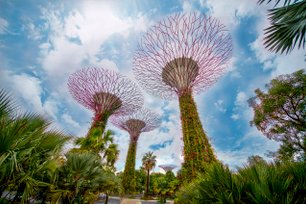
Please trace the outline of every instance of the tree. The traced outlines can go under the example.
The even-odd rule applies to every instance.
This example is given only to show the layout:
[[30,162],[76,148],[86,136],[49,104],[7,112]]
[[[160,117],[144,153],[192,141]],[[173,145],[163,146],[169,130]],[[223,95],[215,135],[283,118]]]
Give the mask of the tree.
[[100,159],[97,154],[89,152],[70,152],[66,155],[67,161],[58,169],[56,178],[54,183],[55,189],[53,190],[53,194],[52,198],[53,202],[63,201],[61,203],[92,203],[96,199],[98,191],[106,191],[111,189],[109,188],[115,185],[110,182],[114,181],[114,174],[110,172],[104,170]]
[[255,165],[261,163],[265,163],[265,161],[261,156],[257,155],[251,155],[253,156],[249,156],[247,160],[248,161],[248,165],[253,166],[251,165]]
[[87,134],[87,137],[92,137],[100,136],[104,133],[106,125],[110,116],[113,115],[119,115],[131,113],[141,107],[143,103],[143,98],[139,89],[135,83],[118,73],[111,70],[99,68],[89,68],[87,69],[83,69],[71,74],[68,80],[68,88],[74,99],[90,110],[94,112],[93,120],[90,128]]
[[138,140],[142,132],[148,132],[153,130],[159,126],[161,121],[159,115],[147,109],[140,109],[140,110],[130,115],[124,116],[120,116],[112,118],[111,121],[115,126],[128,132],[130,137],[130,141],[127,155],[126,159],[125,166],[122,178],[122,186],[125,194],[131,194],[135,193],[136,182],[135,173],[136,153]]
[[118,145],[114,143],[113,138],[114,132],[110,130],[108,130],[104,132],[102,136],[98,134],[91,135],[91,137],[84,137],[78,138],[75,142],[76,145],[81,145],[79,146],[81,147],[72,149],[71,151],[76,152],[91,152],[96,154],[100,156],[104,163],[103,164],[115,170],[115,169],[114,165],[118,158],[119,154]]
[[224,25],[214,18],[202,15],[198,13],[192,13],[190,14],[176,14],[162,20],[154,25],[142,38],[137,49],[133,59],[135,77],[143,87],[153,94],[160,96],[165,99],[177,99],[179,103],[182,127],[184,147],[184,153],[183,174],[187,182],[196,177],[197,173],[205,171],[206,165],[215,162],[216,158],[206,133],[203,128],[194,99],[194,95],[197,94],[213,85],[224,72],[231,56],[232,52],[232,40]]
[[[269,10],[269,18],[271,22],[271,26],[265,29],[265,41],[264,43],[267,48],[272,51],[283,53],[285,52],[288,53],[293,50],[296,45],[298,45],[298,48],[305,48],[306,34],[306,1],[292,0],[285,0],[282,7],[275,8],[280,2],[280,0],[276,0],[276,2],[273,9]],[[270,3],[272,0],[259,0],[258,3],[261,4],[265,2]]]
[[172,197],[178,188],[179,184],[179,182],[172,171],[167,171],[166,174],[162,174],[162,175],[154,179],[152,179],[153,181],[153,186],[154,192],[156,192],[159,197],[159,201],[163,203],[167,203],[166,202],[167,197]]
[[150,170],[151,170],[155,167],[156,163],[156,156],[152,154],[154,153],[152,152],[148,152],[147,154],[146,152],[142,159],[142,163],[143,167],[147,172],[146,187],[145,193],[145,197],[147,197],[149,193],[149,189],[150,175]]
[[266,93],[259,89],[255,89],[256,96],[250,99],[249,102],[254,111],[254,117],[250,125],[255,125],[264,135],[270,139],[281,142],[280,150],[277,152],[283,155],[286,148],[290,152],[289,157],[294,159],[294,156],[299,156],[305,159],[306,145],[305,130],[306,132],[306,103],[305,99],[306,95],[306,76],[304,70],[300,70],[290,75],[282,75],[272,80],[269,84],[265,85],[268,89]]

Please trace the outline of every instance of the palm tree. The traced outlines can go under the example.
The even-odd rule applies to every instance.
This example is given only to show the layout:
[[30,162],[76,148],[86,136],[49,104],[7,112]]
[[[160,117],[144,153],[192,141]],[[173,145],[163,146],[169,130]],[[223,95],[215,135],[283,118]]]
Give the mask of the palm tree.
[[57,188],[53,191],[52,202],[56,203],[61,200],[63,204],[64,203],[78,203],[91,202],[95,200],[96,196],[95,194],[103,183],[105,179],[104,176],[104,171],[101,164],[99,157],[95,154],[88,152],[70,152],[66,155],[67,161],[58,170],[54,184],[53,185]]
[[106,165],[107,166],[114,169],[114,165],[118,158],[119,154],[118,145],[114,143],[114,137],[113,139],[114,134],[112,130],[107,130],[101,137],[100,134],[92,135],[92,137],[84,137],[78,138],[75,142],[75,144],[80,145],[80,148],[76,148],[71,151],[74,152],[91,152],[99,155],[104,161]]
[[37,197],[37,193],[42,191],[46,192],[50,184],[50,180],[56,167],[56,159],[62,147],[69,139],[69,137],[58,131],[50,130],[50,122],[38,115],[29,113],[25,114],[16,114],[17,107],[5,91],[0,90],[0,176],[0,196],[5,191],[16,191],[14,202],[19,202],[23,203],[28,202],[29,197]]
[[152,152],[148,152],[147,154],[146,152],[142,159],[143,168],[147,171],[146,188],[145,193],[145,197],[149,196],[148,195],[149,187],[150,174],[150,170],[151,170],[155,167],[156,163],[156,156],[152,154],[154,153]]
[[[283,6],[269,10],[269,18],[271,21],[271,26],[266,29],[265,35],[266,35],[264,44],[269,50],[282,53],[289,53],[298,43],[298,48],[302,47],[303,48],[305,47],[306,35],[306,1],[290,0],[285,0]],[[261,4],[265,2],[270,3],[272,0],[258,0],[258,3]],[[276,0],[274,7],[280,3],[280,0]]]

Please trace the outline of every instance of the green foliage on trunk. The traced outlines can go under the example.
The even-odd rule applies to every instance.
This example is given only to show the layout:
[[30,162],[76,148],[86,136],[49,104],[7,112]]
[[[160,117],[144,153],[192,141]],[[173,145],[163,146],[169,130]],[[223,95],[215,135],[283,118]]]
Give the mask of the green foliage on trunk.
[[186,181],[189,181],[196,176],[197,172],[204,172],[206,164],[212,163],[212,162],[216,161],[212,148],[204,131],[197,111],[196,105],[193,98],[191,93],[185,93],[179,97],[179,101],[181,116],[183,134],[184,148],[184,161],[182,171],[182,173]]
[[135,164],[136,156],[137,144],[137,140],[135,141],[131,140],[129,146],[128,152],[127,154],[124,172],[122,178],[122,185],[124,193],[125,194],[131,194],[135,193],[136,184],[135,175]]

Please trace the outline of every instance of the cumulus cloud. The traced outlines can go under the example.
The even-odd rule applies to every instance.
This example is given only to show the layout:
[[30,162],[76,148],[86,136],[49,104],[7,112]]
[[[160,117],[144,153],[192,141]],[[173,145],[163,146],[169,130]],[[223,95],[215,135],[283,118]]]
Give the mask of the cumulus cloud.
[[250,129],[241,139],[237,140],[236,144],[235,144],[233,149],[227,150],[216,149],[217,154],[219,159],[229,166],[231,169],[235,169],[242,166],[247,163],[248,156],[257,155],[261,156],[267,160],[271,160],[265,155],[270,151],[276,151],[279,145],[276,141],[272,141],[263,136],[258,130],[254,128],[250,128]]
[[252,0],[237,0],[233,1],[211,0],[201,0],[200,2],[202,6],[203,7],[208,8],[211,15],[217,18],[229,28],[233,29],[233,26],[237,26],[239,23],[241,18],[245,17],[250,16],[258,15],[262,13],[262,11],[257,4],[257,2]]
[[223,113],[227,112],[226,111],[226,108],[224,106],[223,100],[218,100],[218,101],[214,103],[214,105],[218,111],[222,112]]
[[62,118],[64,121],[66,123],[74,128],[80,128],[80,124],[73,119],[68,113],[64,113],[63,115],[62,113]]
[[8,32],[8,28],[9,24],[8,21],[3,18],[0,17],[0,34],[4,34]]

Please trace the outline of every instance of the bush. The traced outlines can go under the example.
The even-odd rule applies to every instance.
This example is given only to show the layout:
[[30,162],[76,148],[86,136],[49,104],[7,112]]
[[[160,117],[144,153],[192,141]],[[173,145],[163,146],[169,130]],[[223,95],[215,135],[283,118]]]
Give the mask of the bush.
[[199,176],[195,181],[181,189],[177,195],[177,203],[237,203],[290,203],[306,203],[306,188],[305,190],[306,182],[306,168],[305,163],[303,163],[268,164],[264,162],[261,162],[254,165],[246,166],[240,169],[235,173],[231,172],[229,168],[219,163],[210,166],[206,173]]

